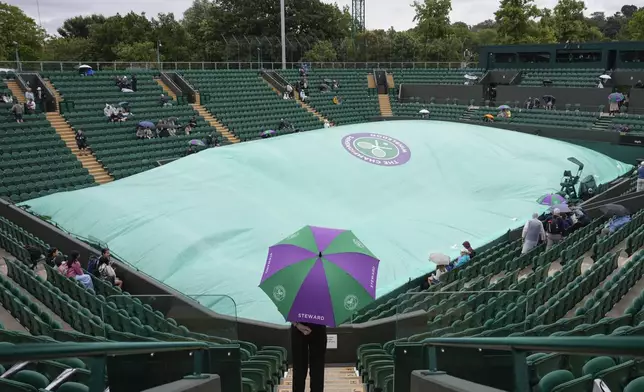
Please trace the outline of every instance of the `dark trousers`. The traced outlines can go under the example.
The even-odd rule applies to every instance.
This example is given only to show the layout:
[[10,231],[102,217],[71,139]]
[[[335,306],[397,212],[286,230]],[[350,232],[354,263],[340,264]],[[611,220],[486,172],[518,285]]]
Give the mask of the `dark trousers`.
[[311,326],[312,332],[308,335],[304,335],[296,327],[291,327],[291,345],[293,356],[293,381],[292,392],[305,392],[305,388],[307,373],[310,372],[310,392],[323,392],[324,388],[325,356],[327,341],[326,330],[325,326],[315,325]]

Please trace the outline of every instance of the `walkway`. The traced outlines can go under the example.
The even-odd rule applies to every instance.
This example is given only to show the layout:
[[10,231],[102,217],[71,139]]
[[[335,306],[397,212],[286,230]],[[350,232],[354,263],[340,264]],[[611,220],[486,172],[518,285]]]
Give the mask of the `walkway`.
[[[356,374],[353,367],[334,367],[328,366],[325,370],[325,392],[364,392],[364,389],[360,379]],[[292,369],[289,369],[288,375],[278,387],[276,392],[291,392],[292,388]],[[309,390],[309,380],[307,377],[306,390]]]

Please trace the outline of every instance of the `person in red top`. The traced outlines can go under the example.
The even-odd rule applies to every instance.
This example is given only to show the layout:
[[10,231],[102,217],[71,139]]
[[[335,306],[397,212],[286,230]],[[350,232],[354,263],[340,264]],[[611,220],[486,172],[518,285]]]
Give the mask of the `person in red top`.
[[90,275],[84,273],[80,263],[80,253],[77,251],[71,251],[68,259],[67,266],[66,277],[74,279],[82,283],[86,288],[94,290],[93,282]]

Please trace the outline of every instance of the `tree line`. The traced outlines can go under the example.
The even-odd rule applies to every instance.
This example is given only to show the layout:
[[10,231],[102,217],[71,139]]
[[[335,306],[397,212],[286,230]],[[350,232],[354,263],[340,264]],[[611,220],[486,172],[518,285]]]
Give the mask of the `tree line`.
[[[313,0],[302,1],[286,0],[286,31],[287,61],[344,62],[475,61],[479,46],[499,44],[522,44],[637,40],[644,41],[644,8],[626,4],[612,16],[601,12],[590,12],[582,0],[560,0],[552,9],[536,7],[534,0],[501,0],[493,18],[474,25],[450,21],[449,14],[452,9],[451,0],[424,0],[414,2],[414,27],[406,31],[357,29],[348,8]],[[153,16],[133,13],[108,17],[102,15],[78,16],[65,20],[55,34],[49,35],[19,8],[0,2],[0,22],[3,32],[0,36],[0,61],[14,61],[16,49],[23,61],[93,61],[156,62],[157,54],[163,62],[277,62],[281,61],[279,0],[195,0],[179,20],[172,13]]]

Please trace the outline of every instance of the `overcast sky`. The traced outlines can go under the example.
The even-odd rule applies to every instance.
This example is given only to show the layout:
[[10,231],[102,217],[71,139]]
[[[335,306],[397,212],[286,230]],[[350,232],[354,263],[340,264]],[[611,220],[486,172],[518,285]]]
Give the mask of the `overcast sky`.
[[[51,33],[55,32],[65,19],[81,14],[89,15],[95,13],[107,15],[112,15],[118,12],[124,14],[130,11],[143,12],[150,16],[155,15],[160,12],[168,13],[172,12],[178,17],[182,16],[184,11],[192,4],[192,0],[112,0],[108,1],[68,0],[8,0],[8,3],[20,7],[37,22],[41,20],[42,25]],[[367,29],[387,29],[392,26],[397,30],[403,30],[413,27],[414,12],[411,6],[414,0],[366,0],[366,9]],[[462,21],[471,25],[492,17],[499,4],[499,0],[452,0],[453,10],[451,14],[451,22]],[[586,0],[587,12],[603,11],[610,15],[619,10],[623,3],[606,0]],[[553,7],[558,0],[535,0],[539,7]],[[331,3],[336,2],[341,6],[351,4],[351,0],[322,0]],[[40,10],[40,19],[38,9],[38,2]],[[641,0],[631,2],[636,3]]]

